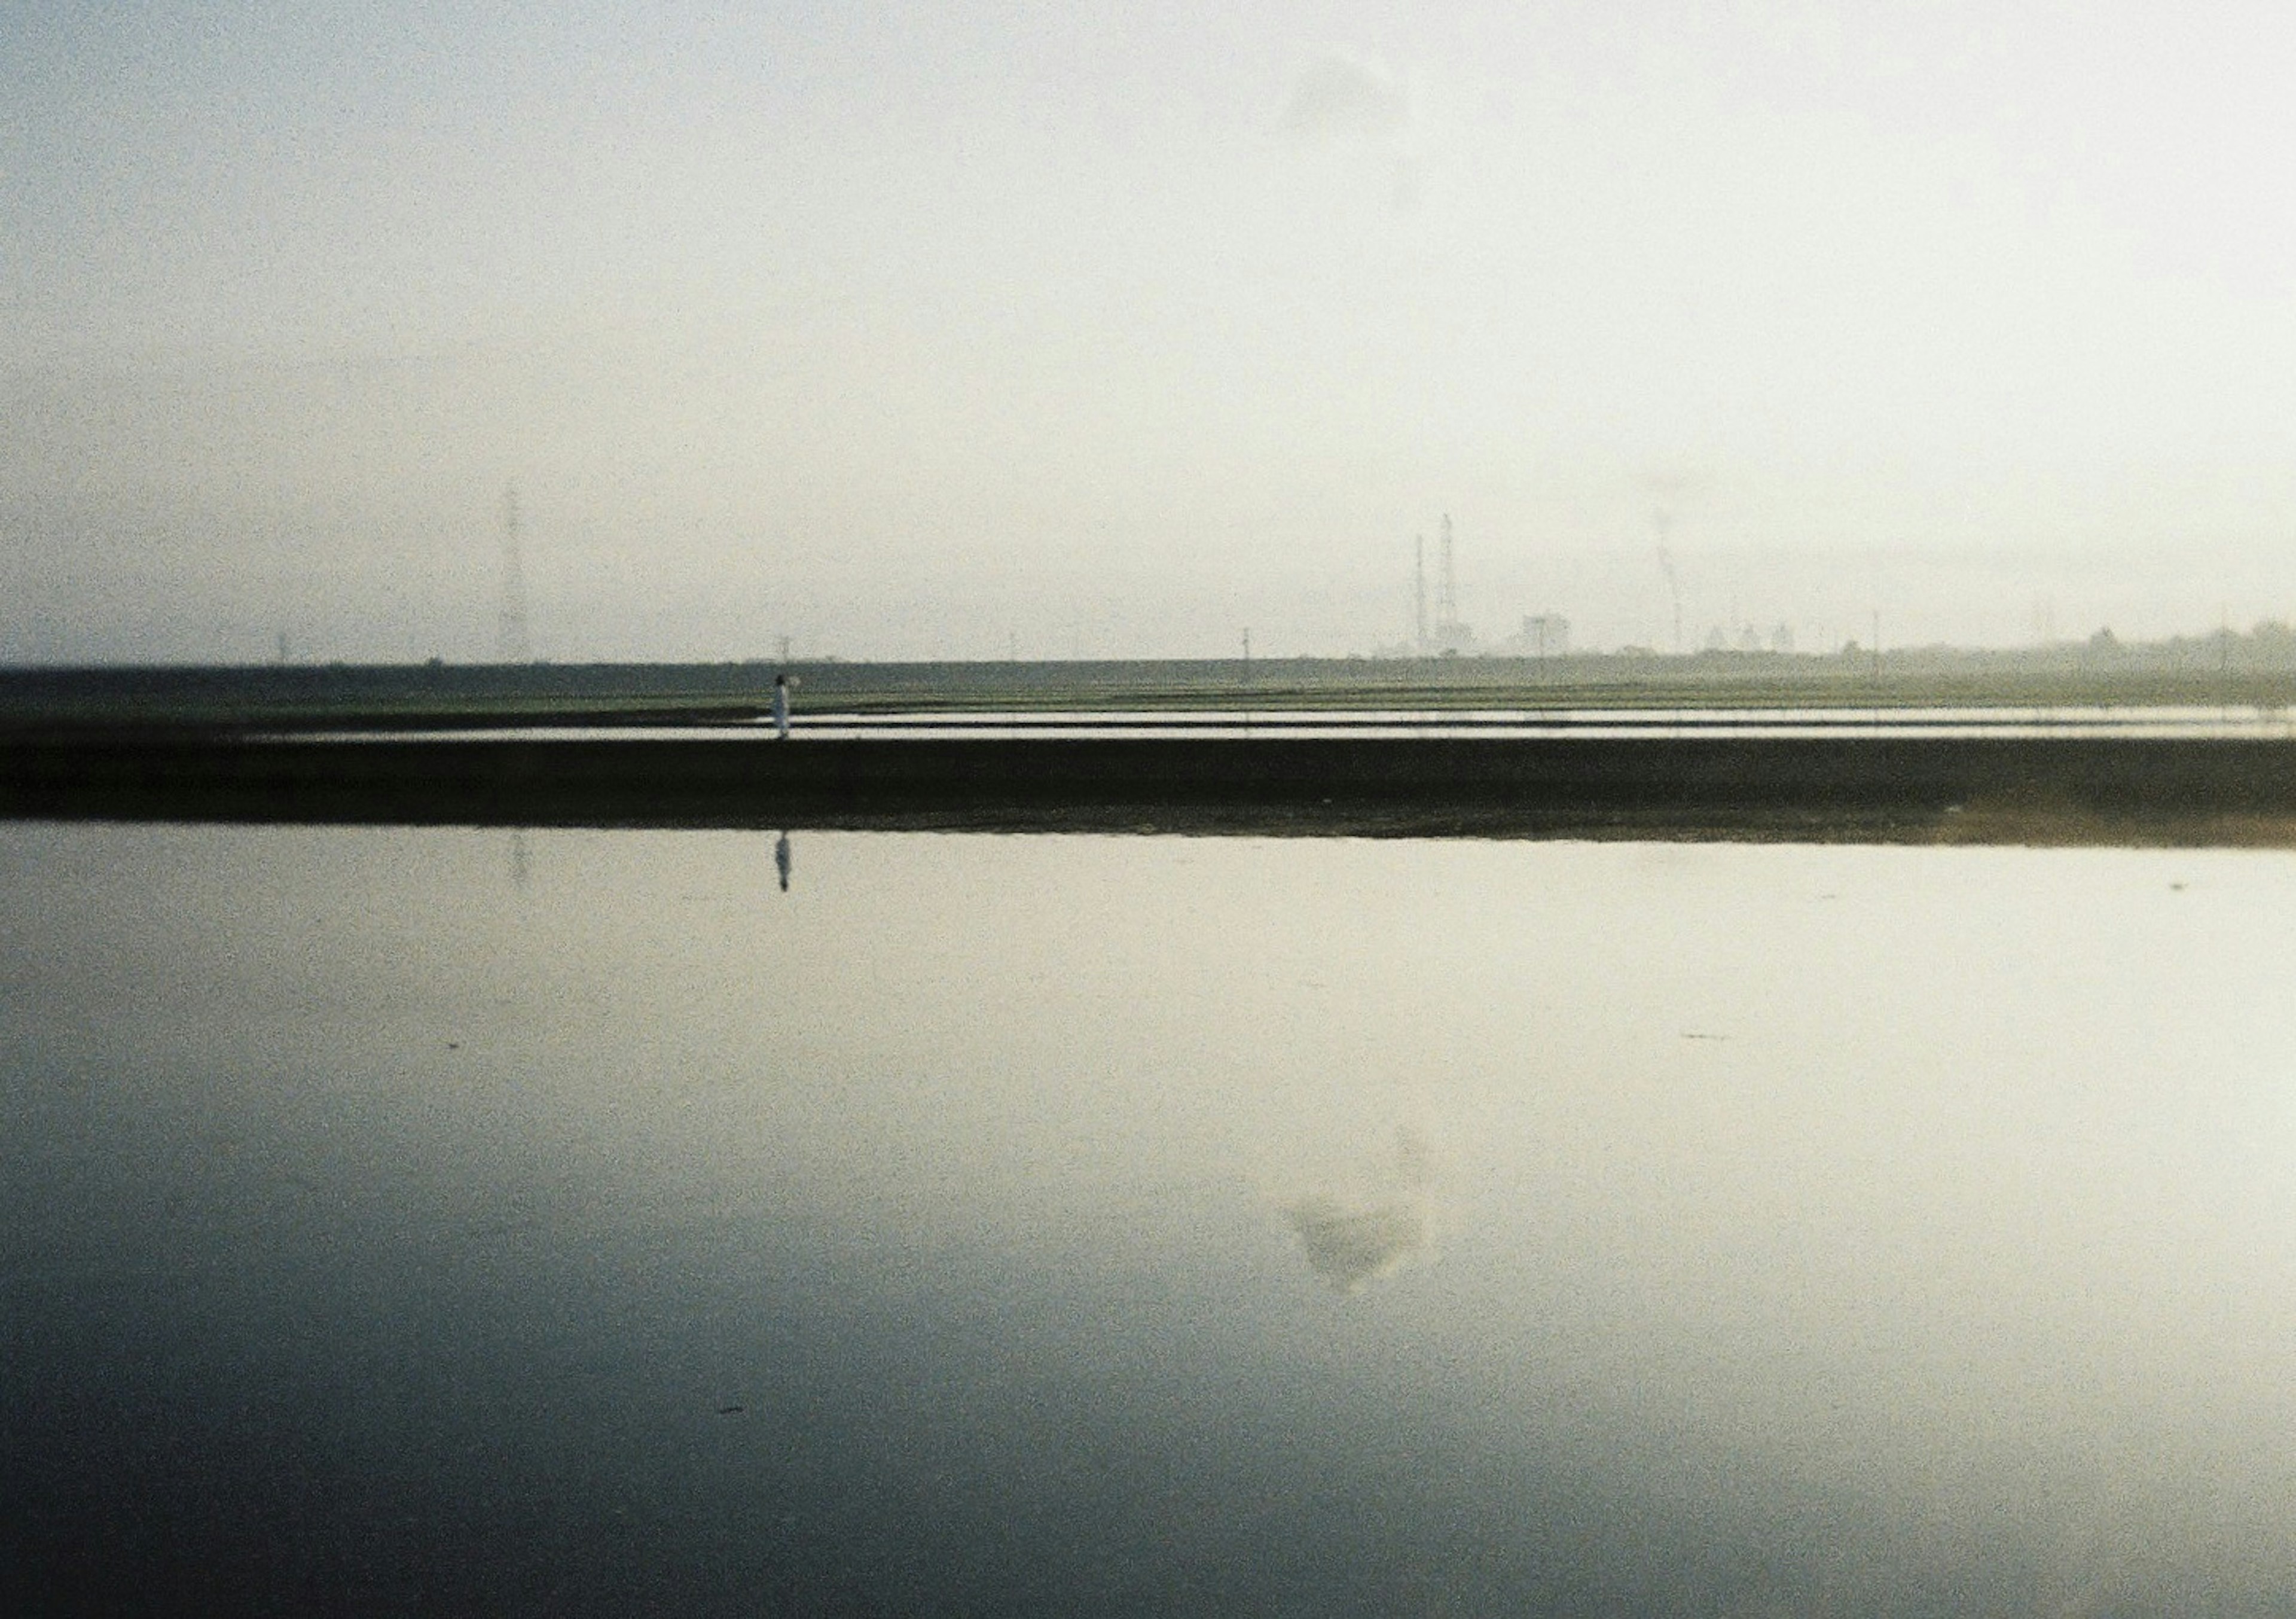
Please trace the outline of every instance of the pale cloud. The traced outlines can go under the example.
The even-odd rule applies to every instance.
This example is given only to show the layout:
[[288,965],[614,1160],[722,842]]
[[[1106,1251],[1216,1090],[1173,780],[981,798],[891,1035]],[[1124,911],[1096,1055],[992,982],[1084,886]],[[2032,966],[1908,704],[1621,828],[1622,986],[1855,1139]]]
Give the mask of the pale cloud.
[[1298,138],[1316,142],[1391,136],[1403,128],[1410,119],[1409,99],[1398,78],[1380,65],[1335,52],[1325,52],[1308,62],[1297,77],[1279,122],[1283,131]]

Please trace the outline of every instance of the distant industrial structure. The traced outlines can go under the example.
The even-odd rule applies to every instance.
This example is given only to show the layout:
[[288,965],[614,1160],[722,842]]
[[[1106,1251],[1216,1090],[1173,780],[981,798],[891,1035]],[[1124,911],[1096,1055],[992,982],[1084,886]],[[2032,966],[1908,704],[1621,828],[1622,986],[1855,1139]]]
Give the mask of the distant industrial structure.
[[1520,633],[1486,646],[1460,612],[1456,530],[1451,516],[1446,513],[1440,519],[1431,609],[1426,538],[1423,533],[1414,537],[1412,633],[1403,645],[1381,648],[1374,655],[1414,657],[1508,656],[1557,657],[1570,652],[1570,627],[1566,616],[1552,611],[1522,617]]
[[1707,652],[1754,653],[1767,651],[1776,653],[1790,653],[1795,650],[1795,633],[1791,624],[1781,620],[1772,628],[1767,637],[1751,623],[1742,624],[1734,636],[1725,625],[1717,623],[1710,629],[1705,644]]
[[1561,656],[1570,652],[1570,626],[1568,619],[1560,613],[1551,612],[1524,616],[1519,636],[1507,650],[1535,657]]
[[1460,620],[1457,601],[1454,526],[1447,513],[1441,519],[1439,547],[1439,577],[1435,620],[1431,626],[1428,617],[1425,546],[1423,536],[1418,537],[1415,547],[1414,656],[1457,656],[1473,649],[1474,632]]

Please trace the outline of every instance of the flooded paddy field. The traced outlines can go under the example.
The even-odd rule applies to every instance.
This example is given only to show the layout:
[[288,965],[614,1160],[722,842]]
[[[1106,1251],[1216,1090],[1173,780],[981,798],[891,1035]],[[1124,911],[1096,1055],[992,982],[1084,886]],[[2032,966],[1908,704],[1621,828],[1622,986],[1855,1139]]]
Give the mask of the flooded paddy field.
[[1465,716],[1480,711],[2259,711],[2277,716],[2296,703],[2296,662],[2249,647],[2239,658],[2139,655],[2097,660],[2073,652],[1973,653],[1910,649],[1883,657],[1713,653],[1678,657],[1627,652],[1551,657],[1335,658],[885,662],[820,660],[701,663],[346,664],[0,669],[0,736],[56,727],[407,728],[498,725],[709,725],[754,722],[768,711],[775,674],[787,673],[800,716],[901,720],[918,717],[1105,715],[1412,713]]
[[2283,1613],[2296,1597],[2296,864],[2278,851],[63,824],[0,824],[0,1594],[12,1610],[1339,1613]]

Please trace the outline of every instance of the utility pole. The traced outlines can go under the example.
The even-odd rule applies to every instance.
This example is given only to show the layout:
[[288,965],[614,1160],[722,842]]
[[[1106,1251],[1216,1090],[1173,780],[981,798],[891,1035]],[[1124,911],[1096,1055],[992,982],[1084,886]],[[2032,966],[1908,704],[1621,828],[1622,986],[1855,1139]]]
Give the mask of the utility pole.
[[2229,664],[2232,637],[2229,623],[2228,604],[2220,604],[2220,624],[2218,635],[2220,704],[2224,711],[2223,718],[2229,720],[2231,703],[2231,683],[2229,678]]

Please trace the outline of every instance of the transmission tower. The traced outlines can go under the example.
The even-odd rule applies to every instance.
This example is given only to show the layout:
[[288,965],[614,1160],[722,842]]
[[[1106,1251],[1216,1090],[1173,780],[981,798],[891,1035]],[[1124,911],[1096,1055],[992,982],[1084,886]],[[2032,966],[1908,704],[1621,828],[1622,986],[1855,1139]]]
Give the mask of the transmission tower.
[[506,485],[502,502],[503,558],[503,596],[498,629],[497,655],[506,663],[522,663],[530,661],[531,652],[521,542],[521,515],[515,485]]

